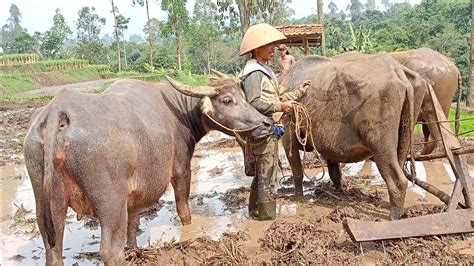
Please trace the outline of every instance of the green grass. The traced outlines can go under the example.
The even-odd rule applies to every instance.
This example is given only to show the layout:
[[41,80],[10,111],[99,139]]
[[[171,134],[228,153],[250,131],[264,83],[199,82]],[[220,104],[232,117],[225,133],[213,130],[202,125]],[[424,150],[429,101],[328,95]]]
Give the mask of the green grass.
[[46,96],[42,95],[44,96],[12,96],[0,97],[0,106],[7,106],[11,104],[16,105],[26,105],[30,104],[39,105],[44,105],[54,98],[54,96]]
[[98,70],[94,67],[86,67],[88,68],[70,69],[66,71],[66,72],[71,79],[73,81],[78,82],[91,80],[96,79],[100,79],[100,76]]
[[177,80],[185,84],[195,86],[199,86],[208,84],[209,80],[209,78],[213,75],[202,75],[187,73],[186,73],[182,71],[177,73],[176,77],[173,77]]
[[212,75],[202,75],[198,74],[186,73],[183,71],[179,71],[175,73],[165,73],[161,72],[155,73],[143,73],[131,71],[124,71],[116,74],[119,78],[129,78],[142,80],[149,81],[161,81],[165,80],[165,76],[167,74],[178,81],[188,85],[197,86],[204,85],[208,84],[209,78]]
[[[131,71],[116,73],[99,73],[104,70],[102,66],[96,66],[92,65],[88,67],[82,68],[63,70],[45,71],[40,68],[40,63],[33,64],[14,66],[8,66],[9,70],[0,75],[0,103],[10,103],[15,102],[22,103],[32,101],[43,101],[51,98],[33,97],[25,97],[15,96],[15,94],[31,90],[40,88],[44,86],[60,85],[99,79],[104,78],[130,78],[154,82],[165,80],[165,75],[169,75],[175,79],[187,85],[196,86],[207,85],[210,75],[203,75],[193,74],[189,72],[168,70],[157,71],[153,73],[143,73]],[[108,82],[93,92],[100,93],[110,86],[113,82]]]
[[[461,109],[460,119],[473,119],[473,120],[461,121],[460,122],[460,132],[458,133],[461,133],[469,131],[474,130],[474,118],[474,113],[465,111],[466,110]],[[450,122],[450,127],[454,134],[455,131],[455,122],[454,124],[456,108],[451,108],[449,113],[448,120],[454,122]],[[420,124],[417,124],[415,128],[415,133],[422,133],[422,128]],[[465,137],[474,137],[474,132],[472,132],[461,136]]]
[[[473,119],[473,120],[461,121],[460,122],[460,129],[459,133],[468,132],[466,131],[474,130],[474,118],[474,113],[471,113],[464,110],[461,110],[460,120],[461,119]],[[455,108],[451,108],[448,120],[450,120],[450,121],[455,119]],[[474,132],[472,132],[461,136],[468,137],[472,137],[474,136]],[[454,121],[450,123],[451,128],[454,133]]]
[[93,93],[97,93],[97,94],[101,93],[111,86],[114,82],[115,81],[109,81],[105,83],[101,86],[93,91]]
[[39,85],[37,82],[27,75],[17,74],[0,74],[0,85],[3,89],[3,93],[2,93],[1,97],[6,97],[13,96],[14,94],[34,89]]

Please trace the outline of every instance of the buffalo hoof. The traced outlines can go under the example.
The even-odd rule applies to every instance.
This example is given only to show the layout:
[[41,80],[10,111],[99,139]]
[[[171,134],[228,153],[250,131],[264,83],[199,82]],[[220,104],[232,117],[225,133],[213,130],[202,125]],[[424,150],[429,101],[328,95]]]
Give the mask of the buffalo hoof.
[[402,216],[404,212],[403,208],[393,207],[392,209],[391,207],[390,214],[390,220],[395,221],[395,220],[399,220],[401,216]]

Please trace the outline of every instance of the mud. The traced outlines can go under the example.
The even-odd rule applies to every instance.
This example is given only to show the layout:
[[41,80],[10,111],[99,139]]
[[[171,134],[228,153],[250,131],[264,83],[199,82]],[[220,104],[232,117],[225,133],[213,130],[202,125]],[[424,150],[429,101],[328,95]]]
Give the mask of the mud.
[[3,166],[7,163],[21,164],[23,160],[22,150],[23,146],[23,142],[29,123],[30,118],[36,108],[33,107],[29,108],[17,108],[1,110],[0,113],[0,166]]
[[[305,156],[306,176],[304,183],[304,198],[298,199],[293,198],[293,187],[290,170],[282,149],[280,156],[283,166],[277,182],[277,220],[263,222],[249,219],[247,212],[247,203],[251,178],[244,175],[242,152],[235,140],[217,132],[211,132],[198,145],[192,161],[192,178],[190,204],[193,224],[182,227],[176,213],[173,190],[169,188],[161,200],[141,215],[138,242],[140,248],[126,250],[126,258],[132,264],[228,264],[269,263],[288,264],[311,263],[337,264],[412,263],[472,263],[474,259],[474,239],[469,236],[434,237],[354,244],[344,230],[341,223],[346,217],[368,220],[388,220],[388,193],[374,163],[370,161],[343,165],[343,190],[336,190],[330,182],[327,172],[321,169],[324,164],[311,154]],[[44,251],[42,241],[36,226],[35,208],[32,188],[25,169],[21,150],[29,119],[36,107],[14,107],[0,109],[1,160],[0,164],[1,208],[1,251],[2,265],[21,265],[44,264]],[[100,262],[99,250],[100,232],[97,219],[87,216],[81,221],[75,221],[75,212],[68,210],[64,243],[64,264],[94,265]],[[445,159],[431,162],[417,163],[417,176],[450,194],[454,177]],[[407,209],[403,217],[411,217],[440,212],[443,207],[436,198],[410,184],[406,202]]]

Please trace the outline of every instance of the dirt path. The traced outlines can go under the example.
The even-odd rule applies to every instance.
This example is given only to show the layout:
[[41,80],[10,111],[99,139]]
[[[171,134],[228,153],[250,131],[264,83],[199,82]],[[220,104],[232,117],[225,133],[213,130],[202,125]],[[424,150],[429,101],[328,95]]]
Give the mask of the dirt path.
[[85,92],[90,92],[95,90],[99,88],[108,82],[118,80],[118,78],[114,78],[112,79],[106,79],[90,81],[63,85],[52,86],[42,87],[42,88],[16,94],[18,96],[43,96],[48,95],[52,96],[56,95],[59,91],[63,89],[67,89]]

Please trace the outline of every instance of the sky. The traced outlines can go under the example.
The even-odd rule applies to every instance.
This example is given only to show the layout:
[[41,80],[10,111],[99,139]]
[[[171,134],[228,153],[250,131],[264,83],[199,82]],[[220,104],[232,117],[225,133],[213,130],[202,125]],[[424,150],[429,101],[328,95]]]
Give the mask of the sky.
[[[106,18],[106,24],[101,31],[101,35],[108,33],[112,36],[113,28],[113,18],[110,12],[111,8],[110,0],[0,0],[0,26],[4,25],[10,15],[9,10],[12,3],[16,4],[23,15],[21,25],[27,29],[30,34],[34,33],[35,31],[44,32],[52,26],[52,19],[55,13],[55,9],[59,8],[74,33],[75,29],[75,22],[78,17],[78,11],[85,6],[94,6],[99,15]],[[131,18],[128,31],[124,33],[127,37],[133,34],[143,35],[143,28],[146,22],[146,8],[132,5],[132,0],[114,0],[115,4],[123,15]],[[294,18],[301,18],[316,13],[316,0],[292,0],[289,5],[295,12]],[[155,17],[160,20],[166,19],[166,14],[161,10],[157,0],[149,0],[150,17]],[[345,9],[351,0],[333,0],[339,9]],[[188,0],[187,8],[191,14],[195,0]],[[325,12],[328,12],[327,7],[331,0],[324,0],[324,4]],[[412,4],[418,4],[422,0],[408,0]],[[382,7],[381,0],[376,0],[376,5]],[[391,0],[391,2],[405,2],[405,0]],[[366,0],[360,0],[364,4]]]

